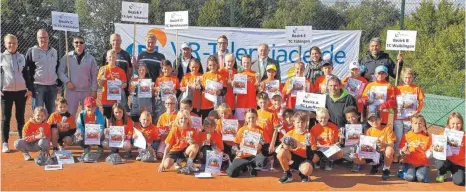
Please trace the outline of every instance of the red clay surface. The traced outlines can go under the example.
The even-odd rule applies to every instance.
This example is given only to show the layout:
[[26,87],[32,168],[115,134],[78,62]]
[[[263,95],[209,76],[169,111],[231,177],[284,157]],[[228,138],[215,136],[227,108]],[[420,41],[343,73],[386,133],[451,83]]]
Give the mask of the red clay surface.
[[[172,168],[167,172],[156,172],[160,161],[156,163],[145,163],[134,161],[136,153],[132,152],[134,157],[125,164],[115,165],[103,162],[109,151],[100,158],[99,162],[90,164],[80,163],[65,165],[63,170],[55,171],[46,171],[31,161],[25,162],[20,152],[14,151],[13,153],[1,153],[1,190],[5,191],[12,190],[19,191],[28,190],[52,191],[113,190],[129,190],[134,191],[151,190],[216,191],[223,190],[248,191],[266,190],[283,191],[300,190],[311,191],[330,190],[361,191],[365,190],[370,191],[393,191],[397,190],[428,191],[434,190],[441,191],[464,191],[465,187],[456,186],[450,181],[443,183],[435,183],[436,170],[431,167],[430,178],[430,183],[423,183],[407,182],[393,175],[398,168],[398,164],[393,165],[391,170],[392,176],[389,181],[381,181],[381,175],[369,175],[370,166],[364,167],[360,173],[352,173],[346,165],[335,165],[333,171],[315,170],[309,183],[300,183],[298,174],[294,173],[294,182],[285,184],[278,183],[278,179],[282,174],[281,169],[277,167],[280,172],[259,172],[258,178],[245,176],[238,178],[230,178],[226,176],[215,176],[211,179],[198,179],[191,175],[178,175]],[[75,157],[82,153],[82,149],[76,146],[71,148]],[[29,100],[26,111],[26,120],[31,116],[31,108]],[[13,149],[13,143],[18,137],[13,134],[10,138],[10,149]],[[12,131],[16,131],[16,125],[13,111],[12,125]],[[429,129],[429,133],[439,131],[438,127]],[[30,153],[34,157],[38,153]]]

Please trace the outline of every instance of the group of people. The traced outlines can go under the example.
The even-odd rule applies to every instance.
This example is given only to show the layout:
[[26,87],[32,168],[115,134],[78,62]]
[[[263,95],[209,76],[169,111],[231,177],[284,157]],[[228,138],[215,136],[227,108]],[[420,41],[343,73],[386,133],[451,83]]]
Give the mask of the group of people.
[[[192,56],[189,44],[184,42],[181,48],[181,55],[173,64],[154,48],[158,39],[151,33],[145,36],[146,50],[133,57],[121,48],[121,37],[117,33],[110,36],[111,49],[103,53],[103,61],[99,66],[93,56],[86,52],[84,38],[79,36],[72,37],[74,50],[59,58],[56,50],[48,45],[48,32],[42,29],[37,31],[38,45],[29,49],[25,56],[17,52],[18,39],[10,34],[4,36],[5,51],[1,54],[2,152],[10,152],[8,144],[12,106],[15,103],[19,139],[13,143],[15,148],[22,152],[25,160],[32,160],[29,152],[49,150],[50,146],[54,152],[73,145],[80,145],[85,153],[90,153],[92,145],[87,145],[83,138],[88,124],[100,126],[100,143],[97,147],[97,153],[103,154],[105,148],[118,155],[120,148],[109,147],[109,133],[112,126],[124,126],[123,158],[131,158],[136,130],[142,133],[153,161],[161,159],[158,171],[163,171],[173,166],[182,173],[204,171],[208,152],[223,153],[222,170],[232,177],[237,177],[246,171],[254,177],[261,171],[274,169],[274,163],[278,162],[284,171],[278,182],[284,183],[293,181],[291,169],[297,170],[302,182],[307,182],[314,169],[322,168],[331,172],[335,163],[346,161],[351,163],[351,171],[357,172],[366,163],[371,165],[370,173],[375,174],[382,168],[382,180],[390,179],[390,168],[393,162],[399,162],[401,176],[408,181],[426,181],[432,140],[426,129],[426,120],[420,113],[424,105],[424,94],[421,88],[414,84],[415,72],[411,69],[403,66],[403,57],[399,55],[395,64],[381,49],[381,39],[373,38],[369,43],[369,50],[364,58],[349,65],[350,75],[342,79],[331,73],[334,67],[331,61],[322,59],[322,53],[318,46],[310,49],[311,62],[306,64],[300,61],[294,64],[294,75],[281,83],[281,71],[278,62],[268,57],[269,49],[268,44],[259,44],[257,51],[259,57],[254,59],[249,55],[243,55],[237,64],[234,54],[225,52],[229,39],[223,35],[217,38],[217,53],[208,57],[206,63],[207,69],[203,69],[200,60]],[[454,184],[465,185],[464,123],[461,114],[454,112],[449,117],[445,129],[462,131],[463,137],[459,153],[450,154],[446,160],[436,160],[438,175],[435,181],[444,182],[447,171],[451,172]],[[362,125],[361,134],[377,138],[377,150],[380,154],[380,159],[369,159],[358,155],[356,146],[345,146],[347,125]],[[325,94],[325,108],[319,108],[314,111],[296,110],[298,92]],[[29,96],[33,98],[33,116],[29,121],[24,118],[25,104]],[[388,81],[390,76],[394,78],[401,72],[402,85],[394,86]],[[336,145],[342,148],[328,157],[326,150]],[[64,85],[64,96],[56,96],[60,82]],[[389,109],[394,111],[393,127],[389,121]],[[100,100],[102,112],[97,105],[98,86],[101,92]],[[239,74],[246,79],[243,85],[235,79]],[[202,125],[195,125],[193,117],[202,118]],[[249,140],[252,135],[260,135],[258,143]],[[233,132],[225,127],[231,127],[231,120],[235,123]],[[244,92],[235,92],[236,88],[245,88]],[[255,148],[252,152],[243,148],[247,146]],[[77,114],[80,103],[84,109]],[[140,153],[135,160],[144,159]],[[194,166],[197,161],[201,164],[201,168]],[[184,159],[187,163],[181,166]]]

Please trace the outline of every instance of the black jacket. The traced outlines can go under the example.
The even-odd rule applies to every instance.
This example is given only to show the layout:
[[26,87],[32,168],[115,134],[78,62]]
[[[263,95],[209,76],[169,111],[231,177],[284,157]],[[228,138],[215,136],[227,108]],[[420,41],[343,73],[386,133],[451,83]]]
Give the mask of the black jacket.
[[[182,57],[179,57],[178,59],[179,63],[177,63],[175,59],[174,63],[174,67],[173,70],[175,70],[178,66],[177,76],[180,82],[181,82],[182,79],[185,74],[184,72],[183,74],[183,68],[181,64],[182,64]],[[190,67],[191,59],[195,58],[192,55],[188,64],[186,73],[190,73],[191,72]],[[201,74],[203,74],[203,69],[202,65],[200,65],[199,72]]]
[[[373,57],[369,51],[368,51],[364,57],[359,61],[360,65],[364,65],[367,67],[368,71],[364,74],[361,75],[366,77],[366,79],[375,73],[376,66],[377,67],[381,65],[385,65],[387,67],[388,71],[388,75],[394,78],[396,78],[396,72],[395,67],[396,69],[396,64],[390,59],[388,54],[381,51],[379,53],[376,57]],[[401,71],[403,65],[402,61],[398,70]],[[387,76],[386,80],[388,81],[389,77]]]
[[344,109],[349,106],[352,106],[357,107],[357,105],[356,101],[352,95],[350,95],[346,89],[340,89],[342,90],[342,94],[339,98],[334,101],[328,94],[326,97],[326,108],[328,109],[330,117],[330,121],[334,123],[339,127],[344,127],[347,123],[346,118],[344,113]]

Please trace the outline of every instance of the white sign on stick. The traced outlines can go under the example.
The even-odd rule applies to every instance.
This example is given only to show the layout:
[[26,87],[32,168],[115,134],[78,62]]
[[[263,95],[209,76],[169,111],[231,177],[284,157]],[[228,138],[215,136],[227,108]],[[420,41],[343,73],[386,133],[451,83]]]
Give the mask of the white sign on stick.
[[165,29],[188,29],[189,23],[189,18],[188,11],[178,11],[176,12],[165,12]]
[[144,23],[148,23],[149,11],[149,6],[147,3],[143,3],[129,2],[122,1],[121,21],[134,22]]
[[52,11],[52,24],[53,30],[79,32],[79,19],[78,15],[73,13],[59,12]]
[[325,107],[326,99],[326,95],[322,94],[309,93],[303,92],[299,92],[297,93],[295,109],[309,111],[316,111],[317,108],[321,108]]
[[285,28],[286,44],[289,45],[307,45],[312,43],[312,26],[286,26]]
[[408,51],[415,51],[416,41],[417,31],[399,30],[387,30],[386,50]]

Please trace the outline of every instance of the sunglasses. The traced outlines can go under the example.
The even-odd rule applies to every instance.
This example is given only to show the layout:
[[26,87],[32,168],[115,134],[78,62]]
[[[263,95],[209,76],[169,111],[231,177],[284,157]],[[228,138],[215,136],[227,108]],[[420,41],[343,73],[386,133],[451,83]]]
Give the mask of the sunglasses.
[[84,42],[82,41],[75,41],[74,44],[84,44]]

